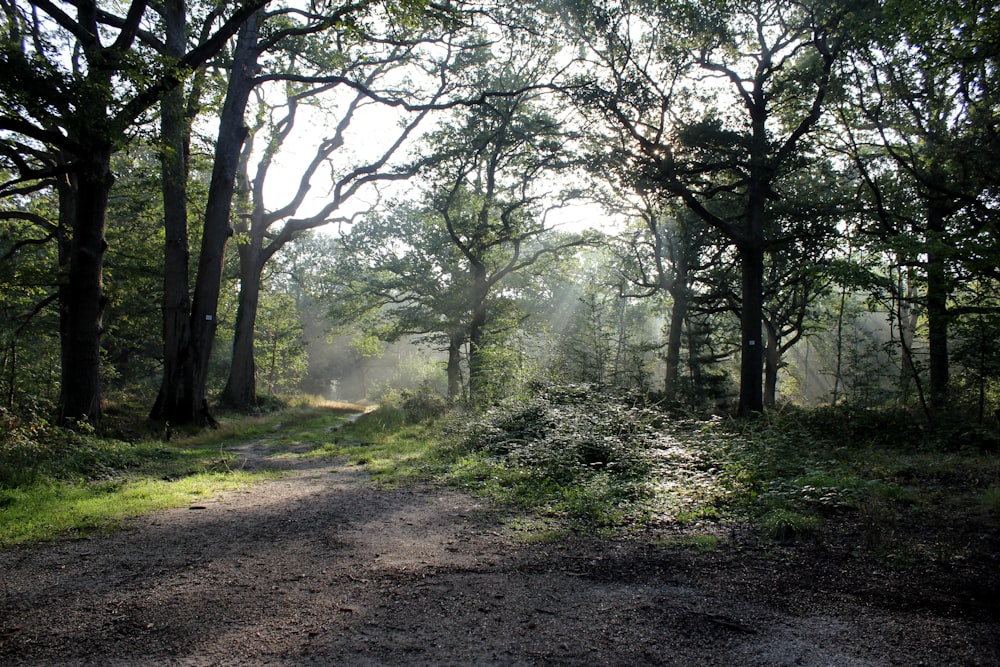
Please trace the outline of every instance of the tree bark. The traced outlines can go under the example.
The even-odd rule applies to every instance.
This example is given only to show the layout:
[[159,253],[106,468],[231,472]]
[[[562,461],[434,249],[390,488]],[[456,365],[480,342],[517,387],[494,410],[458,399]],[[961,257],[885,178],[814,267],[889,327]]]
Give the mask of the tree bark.
[[219,403],[225,406],[240,410],[247,410],[257,405],[256,369],[254,354],[254,337],[258,312],[261,277],[260,250],[254,241],[247,245],[239,247],[240,259],[240,284],[239,301],[236,316],[231,369]]
[[208,410],[207,383],[211,355],[217,324],[217,313],[226,243],[231,235],[230,216],[240,153],[248,133],[244,120],[247,103],[255,83],[254,78],[257,71],[259,21],[262,15],[259,11],[249,18],[240,30],[234,55],[234,63],[220,119],[213,171],[205,213],[204,228],[191,314],[191,335],[189,350],[193,370],[192,386],[186,402],[196,424],[211,426],[215,423]]
[[479,399],[483,388],[481,348],[483,336],[488,318],[486,299],[489,290],[485,267],[473,265],[473,276],[471,314],[469,329],[469,399],[474,402]]
[[668,327],[665,360],[666,367],[665,372],[664,398],[666,402],[672,403],[677,400],[683,331],[684,324],[687,320],[688,302],[687,290],[681,283],[680,277],[678,274],[678,287],[672,295],[673,299]]
[[65,423],[82,419],[98,425],[101,417],[100,340],[105,299],[103,292],[103,260],[107,245],[105,238],[106,213],[109,193],[113,182],[110,165],[112,151],[109,143],[99,141],[92,145],[87,155],[81,158],[71,179],[73,222],[72,237],[69,244],[68,269],[64,283],[60,286],[62,347],[61,354],[61,387],[58,411],[58,422]]
[[950,376],[948,346],[949,311],[947,301],[949,292],[945,262],[945,253],[942,240],[945,224],[945,212],[932,202],[928,210],[926,268],[927,290],[927,312],[929,360],[929,389],[930,407],[933,412],[938,413],[946,407],[948,401]]
[[765,408],[773,408],[776,404],[776,398],[777,380],[781,357],[780,341],[774,326],[764,319],[763,327],[766,334],[764,380],[763,401]]
[[[165,235],[164,258],[163,333],[163,374],[159,392],[150,415],[152,419],[189,423],[194,417],[184,399],[191,392],[193,377],[187,351],[190,339],[190,315],[191,309],[188,278],[190,257],[187,206],[187,191],[189,140],[190,136],[183,88],[179,86],[167,92],[161,101],[161,149],[162,189]],[[164,5],[167,56],[179,59],[184,54],[186,26],[186,19],[183,0],[171,0]]]
[[450,332],[449,339],[447,369],[448,395],[449,401],[454,402],[460,398],[462,393],[461,360],[461,348],[465,340],[464,332]]
[[740,417],[763,411],[762,375],[763,371],[763,347],[761,340],[763,311],[762,306],[763,284],[763,250],[758,244],[744,246],[741,250],[742,298],[741,317],[741,369],[738,411]]

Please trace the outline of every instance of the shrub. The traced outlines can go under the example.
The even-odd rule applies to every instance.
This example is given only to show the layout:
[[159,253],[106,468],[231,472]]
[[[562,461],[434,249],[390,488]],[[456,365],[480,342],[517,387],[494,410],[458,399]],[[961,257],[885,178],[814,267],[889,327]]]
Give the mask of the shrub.
[[814,515],[806,514],[782,508],[777,508],[766,513],[760,520],[760,527],[773,539],[784,542],[793,542],[817,533],[820,526],[819,518]]
[[426,383],[415,389],[403,389],[387,388],[379,398],[380,409],[384,411],[396,410],[402,413],[404,421],[408,423],[419,423],[440,417],[448,410],[448,402]]
[[[459,443],[458,449],[492,462],[496,470],[504,470],[503,483],[510,488],[516,502],[533,506],[541,505],[589,523],[610,524],[625,522],[638,511],[638,502],[650,495],[648,476],[651,468],[647,450],[654,434],[652,413],[584,385],[541,387],[533,398],[510,401],[463,423],[452,422],[450,430]],[[495,474],[487,477],[494,481],[501,477]]]

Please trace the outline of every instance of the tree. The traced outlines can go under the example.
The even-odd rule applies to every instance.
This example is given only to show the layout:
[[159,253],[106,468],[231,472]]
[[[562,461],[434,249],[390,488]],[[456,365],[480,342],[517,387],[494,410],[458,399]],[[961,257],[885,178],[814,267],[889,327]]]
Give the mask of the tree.
[[[428,185],[421,206],[413,211],[398,206],[393,214],[370,222],[378,229],[351,235],[345,247],[362,251],[356,261],[366,296],[361,302],[376,307],[390,303],[384,314],[400,323],[389,332],[406,331],[413,327],[447,337],[449,356],[449,394],[457,395],[461,346],[468,344],[469,394],[476,401],[484,382],[483,352],[492,317],[491,307],[503,302],[496,293],[508,277],[548,257],[580,244],[580,238],[549,238],[548,207],[559,204],[561,196],[547,180],[572,168],[568,152],[572,138],[557,118],[542,109],[543,82],[554,55],[535,41],[526,46],[516,41],[492,47],[481,37],[481,47],[463,54],[463,69],[458,75],[471,89],[482,91],[476,100],[454,105],[450,114],[422,143],[425,153],[420,173]],[[427,278],[414,278],[423,269]]]
[[520,94],[497,100],[492,105],[474,108],[447,128],[431,134],[427,142],[442,148],[429,174],[433,188],[430,206],[440,221],[452,245],[459,251],[464,265],[466,300],[469,316],[466,332],[469,348],[469,397],[475,402],[484,382],[481,352],[490,319],[489,305],[490,295],[508,275],[522,270],[544,257],[581,244],[581,239],[562,239],[550,245],[541,241],[550,229],[541,203],[544,196],[538,188],[543,179],[568,167],[564,151],[567,137],[556,119],[537,110],[533,94]]
[[[721,232],[737,248],[741,266],[741,332],[740,415],[762,410],[764,257],[784,241],[784,231],[772,214],[773,203],[787,195],[781,190],[785,178],[811,165],[806,139],[820,122],[848,27],[849,6],[837,3],[740,1],[729,3],[645,3],[635,11],[615,2],[585,3],[565,12],[578,42],[586,47],[592,82],[577,91],[576,100],[583,108],[598,110],[613,127],[623,130],[629,141],[625,148],[643,186],[678,198],[704,221]],[[720,200],[728,205],[713,210]]]
[[544,303],[534,304],[533,316],[544,320],[544,338],[539,345],[548,367],[548,375],[557,382],[585,383],[603,389],[612,388],[643,392],[648,392],[656,353],[663,346],[655,341],[659,333],[659,311],[663,308],[664,294],[637,292],[624,277],[617,253],[621,250],[608,240],[580,250],[573,256],[549,263],[549,269],[536,278],[536,291],[545,296]]
[[[12,410],[27,404],[54,405],[58,395],[45,390],[54,387],[58,390],[58,310],[55,305],[58,297],[58,247],[55,241],[58,231],[47,222],[52,215],[48,208],[56,206],[53,197],[32,197],[21,205],[19,214],[7,220],[5,211],[0,214],[4,224],[0,233],[0,405]],[[23,215],[30,211],[37,216],[35,221],[25,220]]]
[[857,54],[850,67],[852,93],[842,115],[850,142],[849,151],[870,194],[872,215],[877,223],[867,231],[895,247],[899,264],[912,270],[922,290],[918,303],[927,321],[929,410],[940,413],[949,403],[949,330],[961,312],[949,303],[961,282],[990,274],[998,259],[994,252],[988,260],[983,254],[996,230],[995,198],[1000,169],[1000,133],[995,112],[1000,90],[995,58],[1000,40],[1000,14],[993,3],[910,2],[901,0],[885,3],[882,18],[870,32],[871,48]]
[[[262,133],[263,145],[254,173],[250,175],[249,150],[244,151],[240,167],[246,211],[235,224],[240,270],[240,298],[230,373],[221,400],[227,406],[245,409],[256,402],[253,344],[258,295],[263,267],[275,253],[305,231],[348,218],[338,213],[354,196],[372,184],[408,178],[415,170],[414,166],[390,164],[395,155],[445,92],[452,88],[446,72],[450,65],[448,57],[428,63],[428,54],[419,52],[426,45],[452,50],[446,38],[429,38],[411,28],[399,33],[390,29],[389,34],[352,39],[332,53],[314,47],[307,67],[313,72],[303,71],[298,50],[289,54],[285,72],[296,80],[285,84],[283,115],[275,120],[266,120],[275,113],[261,101],[258,116],[265,121],[248,136],[248,146]],[[265,199],[265,186],[275,160],[294,128],[301,108],[307,105],[329,106],[331,95],[342,91],[344,81],[353,81],[360,89],[341,97],[339,115],[329,135],[319,142],[299,178],[299,184],[279,207],[269,206]],[[349,140],[345,138],[357,114],[370,113],[373,105],[384,106],[384,102],[373,102],[372,97],[392,97],[422,109],[411,113],[378,155],[365,155],[367,162],[336,165],[334,159]],[[295,217],[318,176],[328,171],[333,180],[329,196],[317,212]],[[416,70],[425,85],[436,80],[430,90],[403,91],[397,82],[409,70]]]
[[64,422],[83,418],[97,423],[101,416],[100,349],[104,303],[102,279],[108,197],[113,181],[110,157],[128,141],[128,133],[165,92],[179,85],[190,73],[219,51],[247,18],[267,1],[257,0],[238,5],[215,30],[177,59],[163,57],[165,47],[156,9],[139,0],[129,4],[124,14],[116,15],[93,2],[74,2],[75,17],[53,2],[5,3],[5,29],[0,46],[0,86],[6,92],[0,103],[0,127],[4,132],[2,156],[13,167],[14,176],[0,186],[0,197],[12,194],[34,183],[56,188],[60,199],[60,225],[70,233],[64,258],[65,277],[60,288],[61,326],[61,387],[58,416]]
[[447,350],[446,372],[449,399],[455,400],[462,395],[462,350],[467,341],[468,303],[461,256],[444,229],[439,218],[429,206],[395,202],[384,214],[370,213],[357,222],[341,239],[342,248],[330,277],[331,291],[329,295],[331,319],[340,323],[364,323],[365,329],[386,342],[395,342],[405,336],[417,336]]
[[659,293],[669,296],[669,316],[664,326],[665,342],[664,354],[665,366],[663,399],[670,404],[678,399],[684,331],[692,305],[699,273],[719,259],[715,254],[711,227],[704,225],[700,218],[687,209],[670,200],[663,202],[655,194],[641,195],[636,210],[636,225],[622,236],[618,249],[620,271],[630,283],[641,290],[648,296]]
[[260,348],[257,352],[259,357],[255,367],[259,368],[260,382],[266,389],[266,396],[272,397],[279,393],[290,394],[296,391],[300,382],[307,372],[308,358],[302,338],[303,327],[292,296],[287,294],[269,292],[261,296],[261,316],[256,323],[257,327],[256,336],[261,343]]
[[[178,335],[166,340],[172,346],[164,351],[165,368],[160,391],[151,413],[153,418],[182,423],[215,424],[208,410],[207,381],[217,322],[217,310],[226,243],[233,232],[230,219],[238,167],[248,133],[244,123],[247,104],[262,72],[261,56],[281,40],[337,28],[350,31],[359,16],[376,4],[376,0],[359,0],[322,13],[296,8],[280,9],[272,13],[264,11],[265,2],[253,5],[239,27],[223,104],[219,114],[219,130],[216,139],[212,174],[205,211],[196,278],[190,302],[189,325],[177,327]],[[172,273],[166,278],[173,286],[169,293],[174,318],[183,317],[181,310],[186,303],[182,296],[182,272],[186,266],[178,252],[165,268]],[[286,17],[299,16],[302,22],[284,21],[272,31],[266,20],[275,17]]]

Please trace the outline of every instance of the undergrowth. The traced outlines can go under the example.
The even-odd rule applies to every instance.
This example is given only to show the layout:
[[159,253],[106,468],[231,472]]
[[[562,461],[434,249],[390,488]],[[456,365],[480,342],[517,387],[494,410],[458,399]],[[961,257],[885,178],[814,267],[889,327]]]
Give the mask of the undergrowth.
[[550,522],[544,533],[555,534],[564,526],[573,530],[646,527],[713,543],[733,530],[749,528],[756,539],[781,543],[837,541],[842,548],[892,559],[903,553],[920,553],[932,559],[959,557],[961,538],[951,547],[934,535],[980,525],[997,534],[1000,467],[995,451],[996,434],[988,429],[948,423],[931,425],[903,412],[865,412],[842,407],[807,410],[789,408],[748,420],[670,415],[633,400],[599,393],[586,386],[546,387],[531,398],[512,400],[480,413],[463,412],[423,422],[400,406],[370,416],[367,429],[379,443],[372,449],[358,448],[355,462],[375,464],[382,479],[440,479],[503,504],[524,509]]
[[513,401],[478,415],[469,415],[451,422],[446,430],[451,444],[452,465],[444,476],[449,481],[467,489],[474,489],[500,502],[529,508],[585,526],[623,526],[642,522],[648,512],[648,502],[651,497],[649,447],[656,434],[654,412],[594,391],[586,386],[548,387],[533,398]]
[[[37,420],[18,422],[2,415],[7,428],[0,436],[0,545],[33,541],[117,525],[122,517],[185,502],[252,479],[232,468],[226,446],[251,440],[266,441],[276,453],[339,459],[342,464],[363,466],[385,486],[435,480],[448,483],[535,516],[522,525],[536,527],[527,539],[550,540],[569,531],[648,528],[668,536],[658,542],[716,548],[731,530],[748,528],[757,539],[782,543],[836,539],[848,548],[896,562],[976,556],[969,550],[995,549],[1000,531],[1000,464],[996,430],[952,422],[933,425],[900,411],[857,411],[844,407],[807,410],[789,408],[748,420],[667,414],[630,397],[605,395],[586,386],[543,387],[532,397],[507,401],[484,412],[453,410],[446,413],[443,401],[417,393],[402,393],[345,425],[344,413],[315,405],[299,406],[261,417],[222,417],[218,431],[175,432],[170,442],[147,439],[134,442],[104,438],[86,430],[66,431]],[[980,530],[978,541],[967,537]]]

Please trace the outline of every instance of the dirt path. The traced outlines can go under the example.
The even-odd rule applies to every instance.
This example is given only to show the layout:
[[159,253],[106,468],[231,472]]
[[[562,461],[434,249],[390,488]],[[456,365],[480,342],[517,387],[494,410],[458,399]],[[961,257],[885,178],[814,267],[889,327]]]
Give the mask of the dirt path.
[[0,665],[602,665],[981,665],[1000,664],[997,608],[964,604],[937,581],[923,582],[885,572],[859,571],[850,560],[814,548],[767,554],[734,543],[708,554],[651,547],[644,541],[579,540],[547,545],[515,545],[501,515],[468,496],[442,489],[379,490],[361,471],[330,462],[269,460],[265,446],[258,443],[240,449],[248,464],[289,467],[286,478],[224,495],[198,506],[157,513],[114,535],[0,552]]

